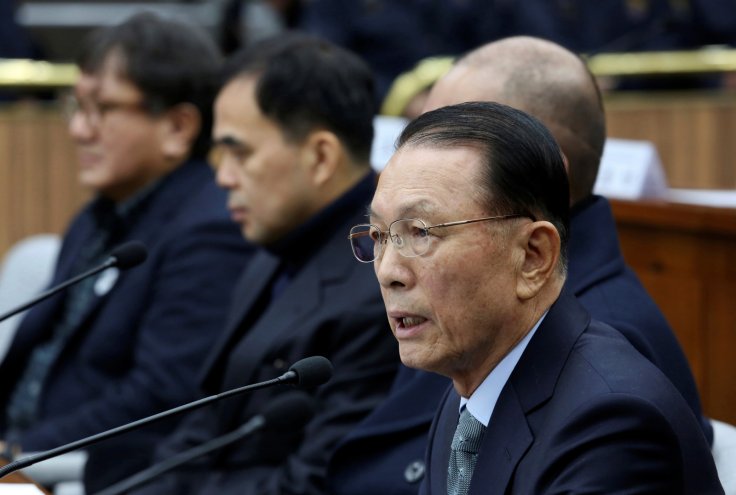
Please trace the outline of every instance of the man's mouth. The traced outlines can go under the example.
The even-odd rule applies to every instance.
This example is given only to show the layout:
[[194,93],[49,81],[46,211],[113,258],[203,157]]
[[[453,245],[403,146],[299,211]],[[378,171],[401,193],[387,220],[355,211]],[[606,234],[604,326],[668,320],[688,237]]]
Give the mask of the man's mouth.
[[415,316],[408,316],[406,317],[399,318],[399,324],[404,328],[408,328],[419,325],[427,320],[426,318]]

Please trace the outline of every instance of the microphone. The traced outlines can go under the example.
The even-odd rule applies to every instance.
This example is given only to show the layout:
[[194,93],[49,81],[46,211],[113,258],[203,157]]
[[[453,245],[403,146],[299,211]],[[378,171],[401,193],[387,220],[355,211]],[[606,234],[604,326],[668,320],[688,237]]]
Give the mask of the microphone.
[[230,390],[194,401],[94,435],[42,452],[18,459],[0,468],[0,478],[17,470],[25,468],[34,464],[112,437],[182,412],[188,411],[231,396],[276,385],[289,384],[307,388],[313,388],[329,380],[332,375],[332,365],[329,360],[321,356],[311,356],[303,359],[293,364],[287,372],[276,378]]
[[56,294],[64,289],[104,270],[113,267],[123,270],[134,267],[145,261],[147,254],[147,249],[140,241],[130,241],[114,248],[102,264],[60,284],[40,294],[30,301],[0,316],[0,322],[5,320]]
[[274,398],[264,409],[262,413],[255,416],[233,431],[175,455],[114,484],[99,492],[94,495],[120,495],[145,484],[153,479],[200,457],[222,448],[266,427],[273,429],[300,429],[312,418],[315,412],[314,400],[303,392],[288,392]]
[[306,389],[314,388],[328,381],[331,377],[333,373],[332,363],[326,358],[322,356],[311,356],[296,362],[290,368],[283,376],[287,376],[291,379],[295,380],[294,384]]

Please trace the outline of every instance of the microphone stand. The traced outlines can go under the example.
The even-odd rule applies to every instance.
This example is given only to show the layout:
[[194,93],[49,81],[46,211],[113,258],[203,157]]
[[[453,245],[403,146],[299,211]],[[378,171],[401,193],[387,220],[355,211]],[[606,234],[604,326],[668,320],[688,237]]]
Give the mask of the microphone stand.
[[202,444],[180,453],[117,483],[93,495],[120,495],[147,483],[153,479],[189,462],[233,443],[259,429],[266,423],[262,416],[256,416],[235,430]]
[[37,303],[46,299],[66,288],[77,283],[86,278],[111,267],[115,265],[117,262],[116,258],[111,257],[103,264],[93,268],[69,280],[42,293],[30,301],[0,316],[0,322],[5,320],[29,308]]
[[290,370],[279,377],[259,383],[248,385],[211,396],[167,410],[157,414],[102,432],[56,448],[19,459],[0,468],[0,478],[15,471],[32,465],[38,462],[75,450],[79,449],[91,444],[126,432],[137,427],[160,420],[172,415],[191,410],[228,397],[247,391],[265,388],[273,385],[298,383],[299,377],[295,371]]

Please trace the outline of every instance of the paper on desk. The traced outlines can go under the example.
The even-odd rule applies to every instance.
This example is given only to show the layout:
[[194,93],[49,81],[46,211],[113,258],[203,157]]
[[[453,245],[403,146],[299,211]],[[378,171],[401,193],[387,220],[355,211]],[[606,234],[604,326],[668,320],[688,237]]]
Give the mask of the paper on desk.
[[719,190],[697,189],[677,189],[673,188],[669,190],[667,198],[670,202],[693,204],[723,208],[736,208],[736,190]]
[[371,164],[375,171],[381,172],[395,151],[395,144],[402,131],[409,121],[409,120],[402,117],[384,116],[380,115],[375,117],[373,121],[374,127],[374,136],[371,151]]
[[652,142],[607,138],[594,189],[594,193],[611,198],[629,200],[654,199],[660,199],[665,197],[667,193],[667,183],[657,150]]
[[43,495],[43,492],[39,488],[32,484],[20,483],[0,483],[0,495]]

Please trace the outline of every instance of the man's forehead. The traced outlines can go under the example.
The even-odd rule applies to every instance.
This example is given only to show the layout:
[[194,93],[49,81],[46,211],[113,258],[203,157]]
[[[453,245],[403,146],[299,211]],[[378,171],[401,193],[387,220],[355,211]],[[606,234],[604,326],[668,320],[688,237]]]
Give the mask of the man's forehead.
[[428,218],[439,214],[448,207],[472,197],[477,185],[479,155],[476,149],[462,146],[450,147],[419,145],[409,145],[399,149],[381,174],[370,212],[372,217],[384,220],[381,216],[391,216],[387,220],[404,217],[419,217]]

